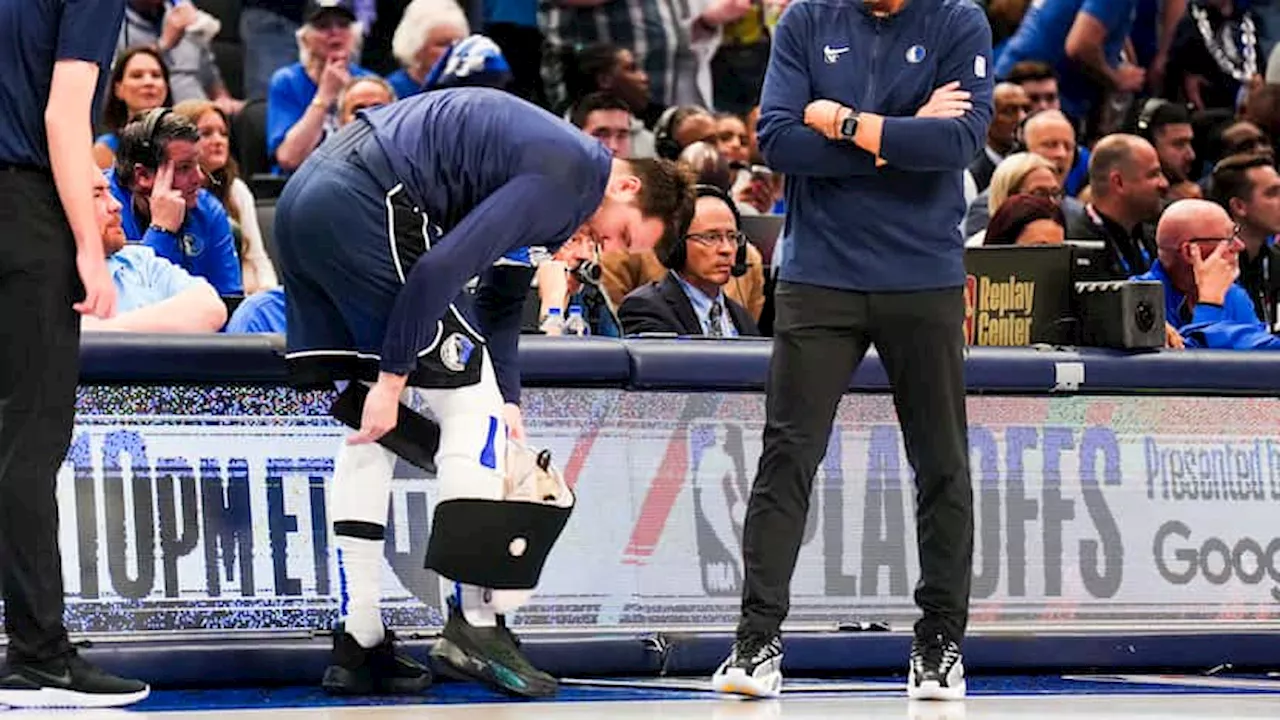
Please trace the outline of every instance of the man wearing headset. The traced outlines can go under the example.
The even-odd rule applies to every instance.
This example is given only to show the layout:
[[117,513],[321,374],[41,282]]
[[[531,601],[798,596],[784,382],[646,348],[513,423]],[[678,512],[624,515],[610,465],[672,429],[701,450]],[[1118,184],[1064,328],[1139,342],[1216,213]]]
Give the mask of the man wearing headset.
[[109,173],[111,192],[122,205],[122,221],[127,241],[147,245],[159,256],[181,267],[192,275],[206,279],[223,297],[243,293],[241,269],[234,238],[226,212],[220,202],[203,188],[204,177],[199,167],[196,145],[200,135],[194,124],[166,109],[155,109],[125,126],[120,134],[120,146],[114,167]]
[[744,307],[725,295],[723,286],[746,272],[746,238],[741,232],[738,212],[732,200],[722,191],[711,186],[699,185],[694,217],[686,234],[678,238],[665,238],[654,250],[669,272],[661,279],[647,284],[628,294],[618,310],[625,334],[670,333],[716,337],[760,336],[755,322]]

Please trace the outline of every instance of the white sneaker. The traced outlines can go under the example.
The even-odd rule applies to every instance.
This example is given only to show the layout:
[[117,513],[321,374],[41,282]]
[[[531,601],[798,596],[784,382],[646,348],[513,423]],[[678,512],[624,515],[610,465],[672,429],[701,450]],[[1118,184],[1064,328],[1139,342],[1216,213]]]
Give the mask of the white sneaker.
[[917,638],[913,641],[910,658],[907,690],[909,698],[921,700],[962,700],[966,694],[965,674],[959,645],[940,634],[931,637]]
[[751,697],[766,698],[778,697],[781,693],[782,679],[781,669],[783,656],[781,639],[778,634],[771,637],[750,637],[736,641],[730,655],[715,672],[712,679],[713,689],[718,692]]

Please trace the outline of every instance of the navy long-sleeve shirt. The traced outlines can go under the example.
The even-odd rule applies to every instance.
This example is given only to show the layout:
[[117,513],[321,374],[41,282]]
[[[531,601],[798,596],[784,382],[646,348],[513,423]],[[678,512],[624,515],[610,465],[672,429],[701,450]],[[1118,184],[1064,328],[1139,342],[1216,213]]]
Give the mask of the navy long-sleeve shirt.
[[[504,254],[526,246],[558,247],[599,208],[613,163],[604,145],[544,110],[507,93],[485,88],[461,88],[431,92],[363,113],[410,199],[445,233],[410,269],[387,322],[380,368],[387,373],[408,374],[417,364],[417,356],[434,342],[439,320],[464,285],[473,277],[483,276],[476,304],[506,402],[519,402],[518,343],[519,310],[508,307],[525,301],[529,278],[528,273],[489,271]],[[505,286],[523,283],[519,291]]]
[[[992,114],[991,30],[983,12],[970,0],[912,0],[890,18],[875,18],[861,3],[844,0],[797,0],[787,8],[777,29],[764,84],[758,133],[762,153],[771,167],[787,175],[787,229],[779,276],[787,281],[858,291],[904,291],[959,287],[964,283],[963,242],[959,228],[965,212],[963,172],[983,146]],[[885,116],[881,153],[888,166],[876,169],[874,157],[849,141],[831,141],[804,125],[804,107],[817,98],[833,100],[859,111]],[[936,88],[953,80],[972,95],[973,108],[959,119],[914,118]]]

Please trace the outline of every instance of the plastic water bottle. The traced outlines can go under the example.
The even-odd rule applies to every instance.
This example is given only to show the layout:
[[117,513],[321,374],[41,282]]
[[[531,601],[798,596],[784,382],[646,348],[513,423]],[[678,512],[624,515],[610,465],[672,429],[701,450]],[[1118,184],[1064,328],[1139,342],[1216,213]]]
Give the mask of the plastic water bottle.
[[572,304],[569,308],[569,314],[564,326],[566,335],[575,335],[580,337],[584,337],[590,334],[590,329],[583,314],[583,309],[580,305]]
[[552,307],[548,309],[547,315],[540,326],[540,331],[547,335],[562,335],[565,325],[560,307]]

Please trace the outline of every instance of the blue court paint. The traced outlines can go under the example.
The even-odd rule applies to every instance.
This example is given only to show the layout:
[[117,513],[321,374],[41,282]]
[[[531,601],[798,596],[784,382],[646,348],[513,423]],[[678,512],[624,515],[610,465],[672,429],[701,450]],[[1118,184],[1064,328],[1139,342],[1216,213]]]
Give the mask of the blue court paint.
[[[442,681],[419,696],[399,697],[336,698],[325,695],[318,687],[266,688],[184,691],[160,690],[135,708],[143,711],[214,710],[407,705],[448,705],[511,702],[509,698],[476,683]],[[1253,682],[1207,684],[1202,677],[1186,676],[1186,684],[1170,684],[1170,676],[1125,676],[1133,682],[1118,682],[1115,676],[1103,676],[1096,681],[1081,675],[1055,676],[1001,676],[968,678],[969,697],[1070,696],[1094,695],[1111,696],[1162,694],[1167,695],[1280,695],[1280,682],[1270,691],[1252,675]],[[713,694],[701,692],[642,689],[563,686],[555,699],[524,701],[533,703],[641,701],[707,699]],[[857,678],[858,682],[890,682],[898,688],[892,691],[824,693],[814,693],[806,697],[905,697],[904,679],[900,678]],[[827,684],[834,680],[787,678],[786,684]],[[849,682],[848,677],[833,682]]]
[[498,418],[491,416],[489,419],[490,423],[486,443],[480,454],[480,461],[481,465],[490,469],[496,469],[496,451],[495,446],[496,434],[498,427]]

